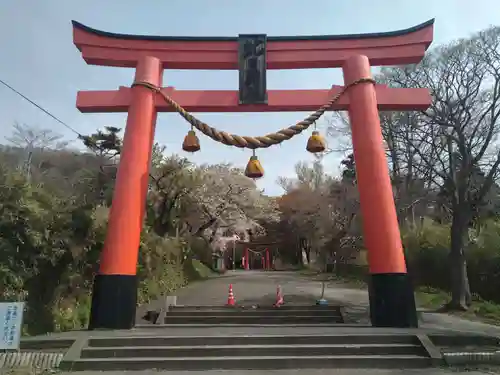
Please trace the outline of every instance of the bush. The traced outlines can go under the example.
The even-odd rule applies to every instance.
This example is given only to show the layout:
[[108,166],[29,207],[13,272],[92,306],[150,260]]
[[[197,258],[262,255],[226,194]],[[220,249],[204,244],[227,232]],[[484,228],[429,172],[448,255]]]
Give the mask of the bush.
[[185,245],[181,240],[174,238],[162,238],[153,233],[154,232],[143,231],[140,251],[138,271],[139,280],[138,303],[147,303],[171,292],[187,284],[188,280],[184,274],[184,270],[182,265],[183,257],[183,249]]
[[500,302],[500,295],[497,293],[500,288],[500,223],[492,220],[485,225],[480,234],[470,246],[466,254],[467,256],[468,273],[471,291],[482,299],[491,301]]
[[[210,276],[211,271],[199,261],[189,258],[183,262],[183,252],[185,244],[180,240],[173,238],[162,238],[146,230],[142,235],[139,260],[138,273],[139,278],[138,297],[138,303],[147,303],[172,292],[186,285],[189,281],[200,280]],[[75,298],[63,298],[54,309],[55,331],[65,331],[84,328],[88,325],[91,301],[90,289]]]
[[440,225],[431,220],[424,220],[422,227],[405,228],[402,232],[402,238],[408,265],[408,271],[411,275],[413,282],[418,285],[426,285],[445,290],[449,290],[450,286],[448,261],[448,257],[450,244],[450,227],[445,225]]
[[196,259],[187,259],[183,265],[185,275],[188,281],[196,281],[205,279],[209,277],[213,274],[213,271],[200,261]]
[[[433,287],[445,291],[450,291],[449,253],[450,245],[450,226],[439,224],[430,220],[424,220],[422,227],[403,230],[403,238],[409,265],[409,271],[416,285]],[[466,250],[467,270],[472,294],[478,298],[491,301],[500,302],[498,292],[500,285],[500,222],[491,220],[485,224],[478,236],[473,239]]]
[[[95,270],[95,263],[102,247],[102,241],[105,231],[105,223],[94,212],[92,230],[88,235],[89,239],[96,238],[95,246],[100,249],[92,250],[92,257],[84,259],[89,263],[76,275],[71,272],[71,277],[64,279],[64,284],[60,286],[60,290],[54,293],[58,298],[52,303],[43,306],[38,304],[32,305],[28,297],[27,302],[27,309],[30,314],[25,314],[23,334],[27,335],[45,333],[50,331],[57,332],[87,328],[89,322],[91,301],[92,272],[83,272],[87,270]],[[175,238],[162,238],[149,231],[145,230],[142,235],[139,257],[138,274],[139,279],[138,296],[138,303],[146,303],[186,285],[189,280],[201,279],[207,277],[210,272],[199,261],[193,260],[183,261],[185,243]],[[8,267],[0,267],[0,277],[4,282],[0,291],[0,300],[9,301],[25,300],[27,293],[25,289],[25,281],[16,276]],[[37,318],[38,311],[41,307],[47,310],[47,320],[42,325]],[[77,267],[74,263],[71,267]]]
[[[408,271],[415,286],[421,290],[425,289],[440,290],[446,292],[450,290],[449,254],[450,242],[450,226],[439,224],[431,220],[424,220],[423,225],[417,228],[402,228],[402,238],[408,265]],[[500,222],[491,220],[484,225],[480,233],[466,249],[468,276],[474,300],[482,300],[496,302],[500,302],[500,296],[497,292],[500,288]],[[358,279],[365,279],[368,272],[368,266],[362,265],[347,264],[338,266],[337,272],[340,276]]]
[[191,255],[193,259],[196,259],[202,263],[208,268],[213,269],[213,257],[212,250],[207,244],[205,240],[201,238],[194,237],[190,239],[189,246]]
[[54,316],[55,324],[55,331],[59,332],[82,329],[88,326],[90,318],[91,294],[84,294],[80,298],[72,299],[69,298],[65,300],[55,308]]

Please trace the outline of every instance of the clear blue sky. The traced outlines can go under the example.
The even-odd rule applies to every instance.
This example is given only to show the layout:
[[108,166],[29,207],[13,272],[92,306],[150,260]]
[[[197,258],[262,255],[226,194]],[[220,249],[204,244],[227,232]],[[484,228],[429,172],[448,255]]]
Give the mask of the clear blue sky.
[[[357,33],[390,31],[409,27],[436,17],[434,46],[465,36],[494,24],[500,24],[500,0],[421,0],[417,1],[375,0],[272,0],[237,1],[233,0],[78,0],[0,0],[0,77],[46,108],[81,133],[88,134],[106,125],[124,127],[126,114],[80,114],[75,107],[76,91],[81,90],[115,90],[121,85],[130,85],[133,77],[133,69],[104,68],[86,65],[72,42],[71,20],[74,19],[94,28],[121,33],[190,36],[236,36],[241,33],[265,33],[269,35],[300,35]],[[224,130],[244,135],[260,135],[289,125],[304,117],[304,113],[240,114],[214,114],[198,114],[203,120]],[[277,175],[292,176],[294,164],[300,160],[314,160],[304,149],[307,138],[305,134],[280,146],[258,152],[267,176],[258,183],[270,195],[280,194],[281,190],[275,183]],[[74,134],[5,88],[0,85],[0,141],[9,134],[14,121],[53,129],[69,139],[75,139]],[[323,88],[343,82],[338,70],[289,70],[285,71],[268,71],[268,89]],[[237,71],[188,71],[165,71],[164,83],[180,89],[237,89]],[[224,146],[202,137],[202,152],[189,157],[195,162],[230,162],[244,167],[251,152]],[[175,114],[160,114],[155,140],[166,145],[169,153],[181,153],[181,142],[189,126]],[[329,155],[324,161],[326,169],[334,173],[338,172],[339,155]]]

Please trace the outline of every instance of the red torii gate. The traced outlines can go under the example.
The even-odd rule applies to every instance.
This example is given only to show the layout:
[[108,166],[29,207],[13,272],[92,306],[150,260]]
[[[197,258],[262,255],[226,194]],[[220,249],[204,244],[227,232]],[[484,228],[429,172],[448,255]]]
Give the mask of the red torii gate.
[[269,247],[273,245],[279,244],[281,242],[262,242],[240,241],[236,242],[241,245],[246,245],[243,251],[242,257],[243,261],[242,265],[245,270],[250,270],[250,251],[251,251],[250,247],[264,247],[263,255],[261,255],[262,259],[262,270],[271,270],[274,264],[273,256],[271,251]]
[[[370,273],[370,301],[371,319],[374,326],[408,327],[417,325],[414,296],[407,274],[386,159],[382,145],[382,138],[378,110],[424,110],[431,104],[431,98],[428,89],[389,88],[385,86],[363,83],[351,88],[330,110],[348,110],[351,123],[353,144],[363,220],[364,241],[367,248]],[[105,244],[102,252],[99,272],[94,281],[91,317],[89,328],[130,328],[134,325],[137,289],[136,273],[140,233],[144,214],[149,168],[157,114],[173,110],[162,97],[142,84],[113,91],[79,91],[77,99],[77,108],[82,112],[128,112],[123,145]],[[405,30],[382,33],[327,36],[267,37],[266,65],[268,69],[329,68],[343,68],[345,86],[371,75],[369,66],[410,64],[420,62],[432,41],[434,19]],[[136,68],[135,82],[145,83],[160,88],[164,69],[238,69],[238,37],[171,37],[116,34],[93,29],[73,21],[74,42],[88,64],[107,66]],[[169,86],[161,90],[190,112],[255,112],[316,110],[342,87],[333,86],[322,90],[267,90],[267,104],[239,105],[238,91],[224,90],[205,91],[181,90]]]

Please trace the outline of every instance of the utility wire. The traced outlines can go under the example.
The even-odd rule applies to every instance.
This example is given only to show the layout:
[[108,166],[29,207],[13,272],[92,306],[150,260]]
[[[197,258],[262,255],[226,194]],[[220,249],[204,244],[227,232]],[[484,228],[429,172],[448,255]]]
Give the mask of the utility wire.
[[19,91],[1,79],[0,78],[0,83],[11,90],[12,91],[46,114],[72,132],[77,135],[79,139],[85,139],[86,137],[82,134],[50,112],[37,103],[30,99]]
[[62,125],[66,128],[74,133],[80,137],[84,136],[83,135],[63,121],[35,102],[10,85],[8,84],[4,81],[0,79],[0,83],[2,84],[21,97],[46,114]]
[[[4,81],[0,79],[0,83],[24,99],[37,108],[42,111],[63,126],[78,136],[78,138],[84,139],[82,138],[85,137],[72,127],[57,117],[37,103],[30,99],[19,91]],[[101,194],[103,193],[101,188]]]

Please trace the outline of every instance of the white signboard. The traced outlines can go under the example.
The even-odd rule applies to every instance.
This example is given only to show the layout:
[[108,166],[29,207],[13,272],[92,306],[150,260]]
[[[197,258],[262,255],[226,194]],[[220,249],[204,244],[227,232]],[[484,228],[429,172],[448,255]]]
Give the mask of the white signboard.
[[7,303],[0,303],[0,350],[15,350],[19,349],[21,333],[23,312],[24,308],[24,302],[9,302]]

